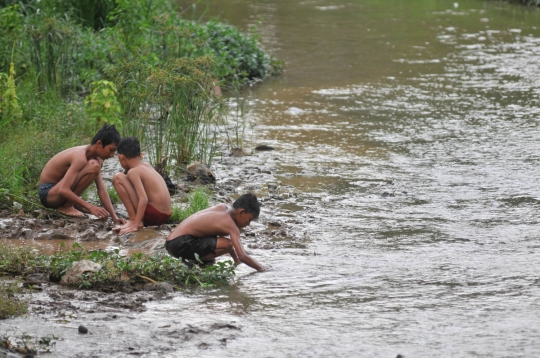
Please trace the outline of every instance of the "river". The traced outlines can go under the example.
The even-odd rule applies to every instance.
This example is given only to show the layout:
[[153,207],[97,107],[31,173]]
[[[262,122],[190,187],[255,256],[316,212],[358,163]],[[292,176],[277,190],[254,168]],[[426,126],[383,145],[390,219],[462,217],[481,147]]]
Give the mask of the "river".
[[277,149],[250,159],[233,159],[269,168],[283,187],[294,188],[294,193],[263,207],[262,215],[290,225],[288,235],[303,240],[301,245],[282,245],[277,249],[248,248],[251,255],[272,270],[257,274],[243,264],[237,271],[237,281],[232,287],[179,293],[171,300],[145,303],[147,310],[116,321],[97,323],[91,345],[72,349],[80,356],[131,356],[117,349],[123,347],[155,357],[397,357],[531,357],[540,355],[540,278],[539,269],[540,147],[539,109],[540,87],[540,10],[492,1],[378,1],[372,0],[296,1],[210,0],[210,13],[246,30],[255,24],[265,47],[287,63],[283,75],[248,88],[250,124],[245,143],[247,149],[263,142]]

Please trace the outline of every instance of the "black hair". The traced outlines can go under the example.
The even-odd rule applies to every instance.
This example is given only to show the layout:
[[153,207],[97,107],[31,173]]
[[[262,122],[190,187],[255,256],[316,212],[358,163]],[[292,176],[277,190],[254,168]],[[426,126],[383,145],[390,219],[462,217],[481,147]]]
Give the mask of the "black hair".
[[99,139],[104,147],[113,143],[119,144],[121,137],[114,125],[110,125],[104,124],[102,127],[93,138],[91,142],[92,145],[96,144]]
[[117,153],[125,155],[128,158],[132,158],[140,156],[140,144],[139,140],[135,137],[124,137],[120,142],[117,149]]
[[260,206],[256,196],[252,193],[248,193],[241,196],[233,203],[232,207],[235,209],[243,208],[247,214],[252,214],[256,218],[260,215]]

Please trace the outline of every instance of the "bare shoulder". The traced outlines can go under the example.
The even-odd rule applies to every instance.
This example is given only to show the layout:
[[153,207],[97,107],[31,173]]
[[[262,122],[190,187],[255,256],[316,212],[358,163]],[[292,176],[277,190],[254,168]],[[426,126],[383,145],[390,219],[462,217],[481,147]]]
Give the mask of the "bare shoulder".
[[222,204],[218,204],[210,208],[210,210],[218,212],[224,212],[228,210],[228,208],[227,204],[221,203]]

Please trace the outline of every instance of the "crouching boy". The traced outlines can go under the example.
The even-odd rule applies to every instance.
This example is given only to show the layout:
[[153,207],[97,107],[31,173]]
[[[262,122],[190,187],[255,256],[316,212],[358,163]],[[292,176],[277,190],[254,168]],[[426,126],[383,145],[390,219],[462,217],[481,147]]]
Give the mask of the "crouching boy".
[[[46,164],[42,170],[38,190],[39,197],[43,206],[47,208],[54,208],[58,212],[68,216],[77,217],[84,216],[83,212],[92,214],[101,219],[108,219],[109,213],[115,224],[120,224],[126,222],[116,215],[102,178],[101,173],[103,161],[114,156],[121,136],[114,126],[104,125],[93,138],[90,145],[79,146],[67,149],[53,156]],[[80,198],[81,194],[90,186],[93,181],[96,186],[98,195],[104,208],[95,206]]]
[[171,233],[167,239],[165,247],[171,256],[184,259],[193,260],[196,253],[201,261],[210,261],[219,256],[229,254],[237,265],[242,262],[258,271],[264,271],[263,267],[244,252],[240,240],[240,229],[249,225],[251,221],[258,218],[260,211],[260,207],[255,194],[250,193],[243,195],[235,201],[230,209],[226,204],[220,204],[193,214],[178,225]]
[[147,163],[141,161],[140,143],[136,137],[126,137],[120,141],[117,152],[121,166],[126,170],[127,174],[121,173],[117,173],[113,178],[113,185],[126,209],[128,213],[129,219],[127,223],[112,230],[119,231],[120,235],[136,231],[144,225],[151,226],[158,226],[167,222],[172,214],[171,198],[164,179],[152,166]]

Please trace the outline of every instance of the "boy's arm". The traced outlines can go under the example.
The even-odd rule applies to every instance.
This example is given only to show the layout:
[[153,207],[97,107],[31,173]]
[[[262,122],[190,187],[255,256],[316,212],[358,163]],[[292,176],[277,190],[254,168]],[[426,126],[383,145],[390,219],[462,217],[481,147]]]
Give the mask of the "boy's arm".
[[112,219],[115,224],[121,224],[125,223],[125,219],[120,219],[116,214],[113,206],[103,181],[101,173],[95,178],[95,183],[100,200],[104,207],[111,216]]
[[238,259],[242,262],[258,271],[264,271],[264,267],[258,263],[248,255],[244,251],[241,244],[240,239],[240,232],[235,226],[234,229],[230,231],[230,238]]
[[136,231],[143,226],[142,222],[144,215],[148,202],[148,198],[142,182],[142,179],[138,170],[131,169],[127,175],[129,181],[130,181],[134,188],[138,197],[138,205],[136,209],[136,215],[133,223],[129,226],[120,230],[119,235],[122,235],[127,233]]

